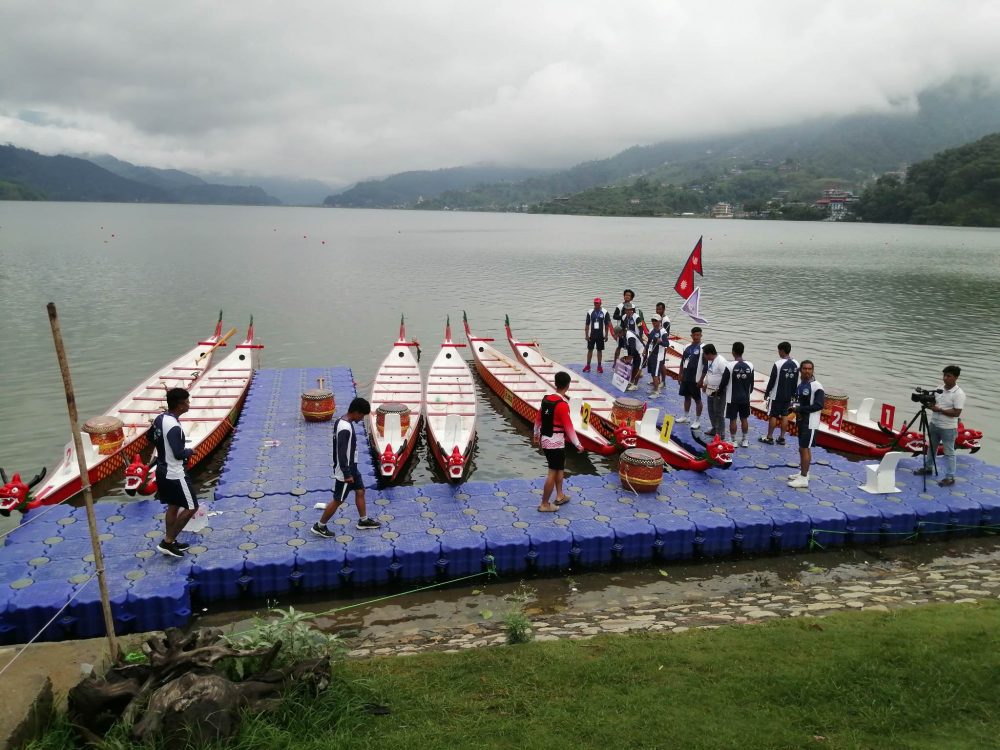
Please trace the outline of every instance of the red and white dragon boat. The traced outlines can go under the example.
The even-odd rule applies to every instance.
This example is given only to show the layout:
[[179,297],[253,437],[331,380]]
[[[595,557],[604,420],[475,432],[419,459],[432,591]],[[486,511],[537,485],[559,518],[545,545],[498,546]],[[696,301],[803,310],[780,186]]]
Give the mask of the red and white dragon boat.
[[459,348],[464,348],[466,344],[453,342],[449,318],[446,322],[445,337],[440,350],[429,371],[426,388],[425,407],[427,435],[435,459],[449,480],[455,482],[461,481],[468,472],[476,434],[477,405],[475,387],[470,369],[464,358],[459,355]]
[[[485,383],[519,415],[533,424],[539,411],[541,400],[554,389],[549,384],[530,368],[500,353],[492,344],[494,339],[474,336],[466,316],[463,312],[464,327],[477,370]],[[583,446],[586,450],[608,455],[614,452],[614,448],[604,436],[589,423],[584,423],[581,416],[581,403],[579,399],[571,399],[570,410],[574,428]]]
[[[147,432],[153,417],[139,416],[149,410],[154,417],[165,408],[165,390],[174,387],[189,388],[205,375],[218,348],[226,345],[225,339],[236,330],[222,337],[222,315],[221,310],[213,335],[201,341],[192,349],[153,373],[107,411],[106,416],[93,421],[111,431],[98,435],[88,431],[89,424],[85,422],[82,436],[89,482],[93,485],[108,478],[125,467],[138,454],[149,447]],[[51,471],[38,476],[28,485],[39,485],[39,489],[29,498],[24,488],[11,481],[0,488],[0,511],[18,510],[23,511],[43,505],[57,504],[73,497],[81,491],[82,485],[75,447],[72,441],[65,446],[61,462]],[[92,437],[101,442],[92,442]]]
[[661,456],[667,464],[677,469],[703,471],[714,466],[726,468],[732,464],[733,446],[720,437],[707,445],[705,455],[697,456],[673,440],[663,441],[655,424],[660,410],[644,410],[642,420],[636,424],[635,435],[620,434],[620,425],[615,424],[612,413],[615,397],[595,384],[571,371],[542,352],[537,343],[516,340],[512,333],[508,317],[504,323],[509,344],[517,360],[545,380],[550,387],[554,387],[555,374],[560,371],[566,371],[571,377],[571,384],[568,392],[572,401],[578,399],[584,404],[589,404],[590,424],[607,438],[622,442],[624,446],[653,450]]
[[[202,377],[186,388],[190,394],[191,408],[181,419],[185,435],[185,447],[194,451],[186,466],[190,469],[196,466],[211,454],[235,427],[251,383],[253,375],[259,365],[259,351],[264,347],[255,340],[253,319],[251,316],[246,338],[216,364]],[[125,490],[127,494],[151,495],[156,490],[155,475],[149,471],[151,463],[143,463],[141,454],[137,454],[126,469]],[[151,421],[162,411],[148,406],[141,410],[141,417]]]
[[370,402],[372,411],[366,418],[366,426],[371,444],[376,456],[376,465],[379,475],[385,480],[390,482],[396,479],[413,453],[420,432],[424,402],[424,387],[417,357],[413,355],[413,350],[419,351],[419,344],[415,341],[406,341],[405,320],[401,315],[399,335],[390,352],[381,365],[373,382]]

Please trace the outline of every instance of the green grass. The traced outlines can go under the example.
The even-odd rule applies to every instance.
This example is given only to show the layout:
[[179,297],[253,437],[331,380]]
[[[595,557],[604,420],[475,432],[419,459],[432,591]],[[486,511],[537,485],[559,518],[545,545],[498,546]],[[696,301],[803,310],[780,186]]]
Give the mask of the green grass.
[[[673,635],[647,634],[487,648],[461,653],[352,661],[340,666],[340,681],[317,701],[290,701],[281,715],[251,718],[232,747],[311,750],[331,748],[659,748],[805,748],[952,749],[997,747],[999,732],[1000,602],[967,606],[932,606],[889,613],[853,613],[820,619],[781,620],[763,626],[726,628]],[[388,705],[391,715],[371,716],[362,709],[365,702]],[[58,726],[44,749],[66,746]]]

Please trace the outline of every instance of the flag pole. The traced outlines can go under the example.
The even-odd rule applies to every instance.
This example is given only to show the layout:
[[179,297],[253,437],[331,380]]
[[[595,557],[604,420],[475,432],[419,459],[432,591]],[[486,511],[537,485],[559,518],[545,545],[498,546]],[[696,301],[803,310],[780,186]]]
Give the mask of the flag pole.
[[88,524],[94,557],[110,657],[116,663],[121,663],[121,654],[116,638],[105,574],[104,560],[98,533],[93,505],[93,499],[82,439],[78,424],[78,414],[69,366],[61,334],[60,326],[55,304],[50,302],[47,308],[57,356],[63,380],[72,436],[80,473],[81,485],[85,503]]

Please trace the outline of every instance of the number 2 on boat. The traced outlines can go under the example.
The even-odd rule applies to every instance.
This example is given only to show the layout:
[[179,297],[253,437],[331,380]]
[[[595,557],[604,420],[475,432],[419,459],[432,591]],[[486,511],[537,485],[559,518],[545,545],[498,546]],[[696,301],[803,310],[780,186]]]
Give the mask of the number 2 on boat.
[[589,424],[591,413],[591,406],[589,402],[584,402],[582,405],[580,415],[581,413],[581,418],[582,424],[585,428]]

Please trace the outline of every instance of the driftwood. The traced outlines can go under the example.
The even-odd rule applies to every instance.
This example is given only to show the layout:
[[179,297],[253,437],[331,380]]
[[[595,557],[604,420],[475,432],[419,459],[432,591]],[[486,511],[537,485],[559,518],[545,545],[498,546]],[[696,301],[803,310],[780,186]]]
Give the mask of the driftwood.
[[[249,710],[258,713],[274,709],[280,702],[284,691],[292,684],[305,684],[321,691],[329,683],[330,669],[328,658],[315,659],[279,669],[271,668],[282,645],[280,641],[267,648],[245,650],[234,648],[222,639],[221,630],[205,630],[186,634],[171,628],[163,636],[151,638],[142,646],[150,664],[112,668],[104,678],[88,678],[72,689],[68,697],[70,718],[87,741],[91,742],[107,733],[117,721],[130,728],[132,738],[140,741],[161,732],[169,741],[199,744],[228,737],[236,730],[242,711]],[[249,658],[261,659],[259,671],[238,682],[231,681],[215,667],[224,659]]]

